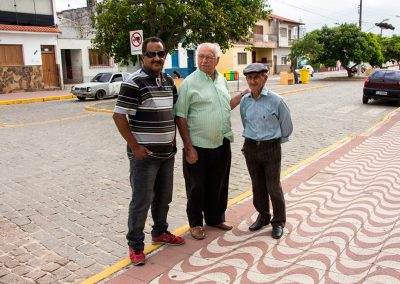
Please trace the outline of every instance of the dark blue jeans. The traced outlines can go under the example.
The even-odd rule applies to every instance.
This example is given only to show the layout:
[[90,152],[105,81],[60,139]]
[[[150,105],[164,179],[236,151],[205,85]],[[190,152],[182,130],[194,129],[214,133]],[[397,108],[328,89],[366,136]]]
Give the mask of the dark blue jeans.
[[167,219],[167,215],[169,208],[169,204],[172,200],[173,184],[174,156],[167,158],[160,158],[148,157],[142,160],[130,160],[130,181],[132,189],[132,198],[129,206],[128,225],[128,231],[127,235],[128,245],[136,250],[144,250],[144,240],[145,236],[143,231],[149,208],[151,207],[151,211],[154,224],[151,231],[152,236],[158,236],[167,230],[168,226]]

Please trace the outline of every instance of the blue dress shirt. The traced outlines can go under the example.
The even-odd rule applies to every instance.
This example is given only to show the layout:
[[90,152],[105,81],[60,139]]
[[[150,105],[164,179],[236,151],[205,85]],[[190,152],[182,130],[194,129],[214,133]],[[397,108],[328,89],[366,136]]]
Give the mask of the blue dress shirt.
[[288,137],[292,134],[293,126],[289,109],[282,97],[269,90],[264,86],[258,99],[256,100],[252,97],[250,93],[245,94],[241,100],[240,107],[240,112],[244,130],[243,133],[243,137],[258,141],[277,139],[281,139],[281,143],[288,141]]

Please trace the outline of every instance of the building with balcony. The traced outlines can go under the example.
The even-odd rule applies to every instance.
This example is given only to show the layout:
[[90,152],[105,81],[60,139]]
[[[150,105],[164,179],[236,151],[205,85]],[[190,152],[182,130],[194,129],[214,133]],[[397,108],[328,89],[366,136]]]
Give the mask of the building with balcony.
[[241,75],[243,70],[247,65],[255,62],[259,62],[268,66],[270,70],[270,74],[275,74],[284,71],[289,71],[291,62],[288,57],[292,43],[300,37],[300,27],[303,23],[279,16],[270,14],[268,19],[264,19],[258,20],[253,30],[253,35],[250,42],[235,42],[233,47],[221,55],[219,64],[217,66],[218,71],[222,73],[226,71],[238,71]]

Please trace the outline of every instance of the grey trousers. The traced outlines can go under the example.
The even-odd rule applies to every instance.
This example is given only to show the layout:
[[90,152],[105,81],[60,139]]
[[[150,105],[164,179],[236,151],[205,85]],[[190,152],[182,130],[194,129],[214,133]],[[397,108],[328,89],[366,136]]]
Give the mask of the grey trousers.
[[129,247],[133,247],[136,250],[144,250],[144,240],[145,236],[143,231],[150,206],[154,224],[151,231],[152,236],[159,236],[168,229],[167,217],[169,205],[172,200],[173,184],[174,156],[165,159],[150,157],[140,160],[130,160],[130,181],[132,189],[132,198],[129,206],[128,227],[127,239]]
[[273,217],[271,220],[271,225],[278,225],[285,226],[286,218],[285,202],[280,181],[281,163],[281,145],[279,139],[270,140],[258,142],[249,139],[245,139],[242,151],[244,155],[249,173],[252,181],[253,199],[253,205],[260,214],[265,214],[270,218],[271,215],[270,210],[269,200],[271,200],[273,211]]

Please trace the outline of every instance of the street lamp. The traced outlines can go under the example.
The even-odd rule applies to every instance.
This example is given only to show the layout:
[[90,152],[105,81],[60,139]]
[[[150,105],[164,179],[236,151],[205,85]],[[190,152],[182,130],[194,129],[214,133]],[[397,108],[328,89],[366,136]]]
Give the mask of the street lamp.
[[384,18],[381,22],[374,24],[381,29],[380,34],[382,38],[382,31],[383,29],[382,24],[390,19],[387,18],[385,20]]

